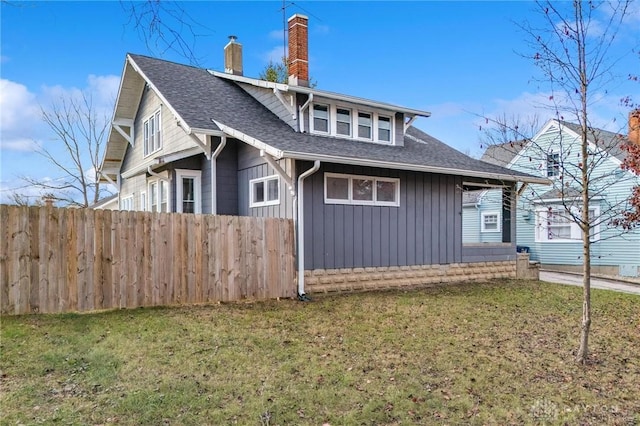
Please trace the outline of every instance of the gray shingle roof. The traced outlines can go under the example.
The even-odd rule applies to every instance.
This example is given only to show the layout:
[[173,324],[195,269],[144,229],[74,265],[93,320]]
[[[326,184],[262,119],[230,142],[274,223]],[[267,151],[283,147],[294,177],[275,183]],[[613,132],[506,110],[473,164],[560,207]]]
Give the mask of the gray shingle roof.
[[515,180],[532,178],[532,176],[510,170],[500,166],[471,158],[416,128],[410,127],[406,133],[403,146],[393,146],[314,135],[295,131],[236,84],[213,75],[206,70],[139,55],[129,56],[182,118],[189,127],[206,130],[220,130],[211,119],[252,137],[294,158],[302,158],[306,156],[328,156],[346,159],[392,163],[395,168],[430,167],[455,170],[457,175],[472,176],[495,174],[509,176]]

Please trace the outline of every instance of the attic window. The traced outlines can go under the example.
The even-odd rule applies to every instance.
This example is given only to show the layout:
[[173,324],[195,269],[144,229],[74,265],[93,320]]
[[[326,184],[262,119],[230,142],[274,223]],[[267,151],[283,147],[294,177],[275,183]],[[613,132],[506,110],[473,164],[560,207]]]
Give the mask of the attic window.
[[379,142],[387,144],[393,144],[394,122],[391,115],[380,113],[374,110],[360,109],[355,105],[343,106],[323,104],[314,104],[310,111],[310,131],[313,133],[342,138],[351,138],[357,140]]
[[161,127],[161,115],[160,110],[158,110],[143,122],[144,154],[145,157],[153,153],[158,151],[162,148]]
[[560,175],[560,155],[557,153],[547,153],[547,159],[546,163],[547,167],[547,177],[556,177]]

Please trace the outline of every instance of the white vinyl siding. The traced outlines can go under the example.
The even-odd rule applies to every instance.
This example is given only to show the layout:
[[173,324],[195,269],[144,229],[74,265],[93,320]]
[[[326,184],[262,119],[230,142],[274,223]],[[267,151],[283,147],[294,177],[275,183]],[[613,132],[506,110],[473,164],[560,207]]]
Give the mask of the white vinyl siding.
[[331,173],[325,173],[324,186],[325,190],[324,197],[325,204],[379,205],[380,206],[399,206],[400,180],[396,178],[389,178]]

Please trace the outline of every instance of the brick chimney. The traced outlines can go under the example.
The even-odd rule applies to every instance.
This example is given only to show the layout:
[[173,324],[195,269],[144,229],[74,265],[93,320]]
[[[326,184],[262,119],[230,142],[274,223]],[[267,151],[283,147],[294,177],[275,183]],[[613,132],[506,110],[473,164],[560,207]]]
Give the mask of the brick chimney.
[[243,76],[242,53],[242,45],[236,42],[237,38],[236,36],[230,34],[229,39],[229,43],[225,46],[224,50],[225,62],[225,73]]
[[308,17],[300,14],[296,14],[289,18],[288,23],[289,77],[288,81],[290,85],[309,86],[308,57]]
[[635,144],[640,145],[640,109],[636,109],[629,113],[629,125],[628,138],[631,142]]

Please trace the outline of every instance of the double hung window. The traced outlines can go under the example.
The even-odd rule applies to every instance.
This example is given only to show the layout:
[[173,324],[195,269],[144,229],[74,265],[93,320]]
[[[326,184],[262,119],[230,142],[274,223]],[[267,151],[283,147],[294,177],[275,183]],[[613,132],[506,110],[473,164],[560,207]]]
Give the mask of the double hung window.
[[161,121],[160,110],[158,110],[143,122],[144,155],[145,157],[161,149],[162,145],[161,134]]

